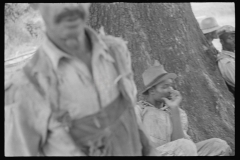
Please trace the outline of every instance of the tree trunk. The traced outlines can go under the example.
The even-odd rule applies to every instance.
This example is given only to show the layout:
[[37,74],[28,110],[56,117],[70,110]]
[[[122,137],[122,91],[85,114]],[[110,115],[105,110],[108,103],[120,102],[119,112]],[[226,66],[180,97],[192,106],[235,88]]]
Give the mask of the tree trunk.
[[[175,82],[176,88],[181,92],[183,99],[181,106],[187,113],[189,122],[189,129],[188,133],[192,138],[195,143],[204,140],[211,138],[220,138],[227,141],[233,151],[233,155],[235,155],[235,110],[234,99],[227,87],[218,69],[215,56],[216,51],[210,48],[193,14],[191,7],[189,3],[115,3],[109,3],[103,4],[97,3],[90,6],[90,26],[97,30],[103,26],[106,33],[114,36],[121,37],[128,42],[128,47],[132,55],[132,64],[134,76],[138,91],[143,90],[142,72],[152,64],[155,59],[165,66],[166,71],[176,73],[178,77]],[[143,99],[142,95],[138,93],[138,100]],[[207,46],[209,50],[205,51],[203,46]]]

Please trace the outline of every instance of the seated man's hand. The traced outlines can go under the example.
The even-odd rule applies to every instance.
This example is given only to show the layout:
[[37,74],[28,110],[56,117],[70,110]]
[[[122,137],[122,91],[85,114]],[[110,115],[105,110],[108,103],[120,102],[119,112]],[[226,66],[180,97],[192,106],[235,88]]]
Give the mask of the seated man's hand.
[[167,107],[168,107],[172,110],[178,109],[179,106],[182,100],[182,97],[179,91],[175,90],[171,90],[170,99],[166,98],[162,98],[165,102]]

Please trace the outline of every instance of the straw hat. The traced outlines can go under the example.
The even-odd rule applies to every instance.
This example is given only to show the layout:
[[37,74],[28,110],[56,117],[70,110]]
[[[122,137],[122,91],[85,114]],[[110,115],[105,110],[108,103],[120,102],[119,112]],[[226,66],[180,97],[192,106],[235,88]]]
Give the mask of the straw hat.
[[206,17],[208,18],[204,18],[200,23],[200,27],[202,31],[204,34],[212,32],[218,30],[220,27],[215,18],[213,17]]
[[208,17],[206,16],[200,16],[195,18],[197,19],[197,20],[200,26],[201,21],[206,18]]
[[163,65],[162,65],[157,61],[155,61],[154,66],[151,67],[144,71],[144,73],[142,75],[144,86],[144,90],[143,88],[142,94],[146,94],[146,91],[152,87],[165,80],[170,79],[174,79],[178,76],[177,75],[173,73],[169,73],[165,71]]

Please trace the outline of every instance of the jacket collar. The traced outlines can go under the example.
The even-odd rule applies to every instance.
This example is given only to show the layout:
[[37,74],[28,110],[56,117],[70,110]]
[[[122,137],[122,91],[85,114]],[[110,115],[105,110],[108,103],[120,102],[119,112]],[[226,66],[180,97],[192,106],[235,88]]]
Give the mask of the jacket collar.
[[[140,101],[137,103],[143,107],[152,107],[157,109],[155,106],[146,101]],[[164,104],[162,103],[160,108],[163,108],[164,106]]]
[[224,54],[231,57],[235,58],[235,53],[233,52],[228,51],[224,50],[223,49],[222,54]]
[[217,56],[217,61],[218,61],[224,58],[231,58],[235,59],[235,53],[233,52],[222,50],[222,52],[220,52]]

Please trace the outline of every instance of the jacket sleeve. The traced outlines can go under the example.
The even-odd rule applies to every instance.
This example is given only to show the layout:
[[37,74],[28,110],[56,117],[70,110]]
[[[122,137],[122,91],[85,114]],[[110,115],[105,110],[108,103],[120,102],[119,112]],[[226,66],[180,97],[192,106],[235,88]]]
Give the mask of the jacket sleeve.
[[4,122],[5,128],[5,156],[35,156],[39,155],[40,148],[46,138],[48,117],[50,116],[50,108],[46,108],[48,107],[46,103],[40,95],[36,92],[31,84],[26,84],[18,86],[19,87],[14,86],[6,91],[5,90],[5,94],[12,95],[8,97],[10,103],[5,106],[5,118]]
[[221,59],[218,63],[219,69],[225,81],[230,85],[234,87],[235,87],[235,60],[228,58],[223,58],[225,59]]
[[115,59],[117,62],[118,69],[124,85],[125,87],[125,89],[133,103],[134,104],[136,103],[136,99],[137,91],[136,85],[134,81],[134,77],[132,67],[131,59],[131,55],[127,47],[127,42],[125,41],[121,38],[114,37],[109,35],[105,36],[106,35],[101,35],[102,39],[106,44],[107,45],[114,55]]

